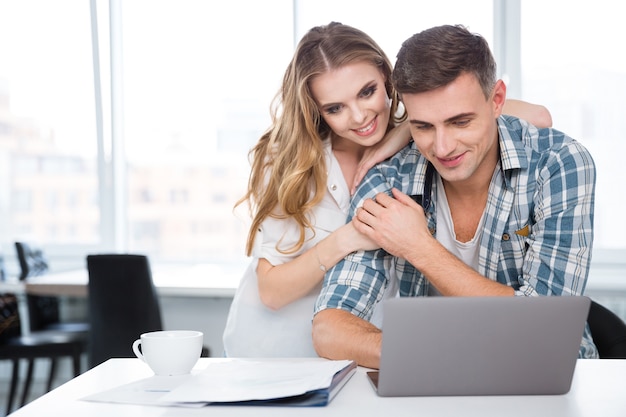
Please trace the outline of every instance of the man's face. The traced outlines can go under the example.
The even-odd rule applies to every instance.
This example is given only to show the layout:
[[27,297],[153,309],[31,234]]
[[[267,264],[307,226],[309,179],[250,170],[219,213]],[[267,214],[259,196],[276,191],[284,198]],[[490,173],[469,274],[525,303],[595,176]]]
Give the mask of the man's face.
[[489,183],[498,158],[498,136],[496,119],[500,115],[505,98],[506,89],[502,81],[498,81],[490,97],[486,100],[478,81],[473,74],[465,73],[448,85],[428,92],[413,94],[403,94],[403,101],[407,111],[412,136],[418,149],[434,166],[445,182],[455,186],[484,186]]

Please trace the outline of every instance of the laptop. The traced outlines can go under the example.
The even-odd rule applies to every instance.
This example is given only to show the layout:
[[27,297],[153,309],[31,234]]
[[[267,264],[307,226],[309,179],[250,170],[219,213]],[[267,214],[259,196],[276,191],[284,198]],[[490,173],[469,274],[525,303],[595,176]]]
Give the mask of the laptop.
[[570,389],[591,300],[583,296],[544,296],[540,297],[403,297],[384,300],[383,309],[383,334],[380,369],[367,374],[379,396],[453,396],[476,395],[555,395],[567,393]]

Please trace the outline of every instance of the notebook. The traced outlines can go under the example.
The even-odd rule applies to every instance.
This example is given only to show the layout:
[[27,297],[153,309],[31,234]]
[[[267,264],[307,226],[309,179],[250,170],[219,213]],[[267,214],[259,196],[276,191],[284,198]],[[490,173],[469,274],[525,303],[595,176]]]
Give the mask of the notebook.
[[380,371],[367,373],[379,396],[513,395],[566,394],[570,388],[591,300],[583,296],[554,296],[550,297],[406,297],[385,300],[383,307],[383,334]]

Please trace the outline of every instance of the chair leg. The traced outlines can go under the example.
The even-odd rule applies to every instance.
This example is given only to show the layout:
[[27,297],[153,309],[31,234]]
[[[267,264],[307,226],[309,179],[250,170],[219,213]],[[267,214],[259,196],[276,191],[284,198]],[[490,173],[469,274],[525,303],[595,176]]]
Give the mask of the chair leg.
[[80,371],[81,365],[80,367],[81,357],[81,352],[80,350],[75,352],[72,356],[73,369],[74,373],[74,377],[76,377],[80,375]]
[[20,407],[24,406],[26,403],[30,389],[30,385],[31,385],[35,359],[29,359],[26,378],[24,384],[24,385]]
[[54,378],[56,374],[56,371],[57,359],[53,357],[51,358],[50,359],[50,367],[47,384],[46,391],[47,392],[51,391]]
[[6,415],[9,415],[11,412],[17,389],[17,385],[19,378],[19,365],[20,359],[12,359],[12,373],[11,382],[8,400],[7,402]]

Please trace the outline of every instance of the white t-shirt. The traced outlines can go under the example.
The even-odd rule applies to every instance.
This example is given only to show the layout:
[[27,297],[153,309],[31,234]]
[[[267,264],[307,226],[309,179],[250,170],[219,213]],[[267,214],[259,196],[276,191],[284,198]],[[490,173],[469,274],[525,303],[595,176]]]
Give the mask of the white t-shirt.
[[[306,296],[276,311],[271,310],[262,303],[259,296],[256,269],[259,258],[266,258],[273,266],[288,262],[308,250],[335,230],[345,224],[350,202],[349,190],[338,162],[332,152],[330,141],[328,139],[325,143],[328,170],[327,191],[323,199],[313,210],[315,236],[311,230],[306,231],[305,244],[298,252],[287,255],[277,251],[276,246],[279,241],[281,248],[290,248],[299,238],[299,229],[292,219],[282,219],[266,218],[256,236],[253,252],[253,260],[244,274],[232,302],[223,337],[225,355],[231,357],[316,357],[311,335],[314,304],[321,288],[321,284]],[[380,327],[382,323],[381,311],[375,312],[371,322]],[[397,294],[397,288],[386,291],[386,294]]]
[[[467,242],[461,242],[456,239],[456,235],[454,231],[454,226],[444,186],[441,177],[437,175],[437,226],[437,240],[450,252],[461,260],[467,265],[475,270],[479,269],[480,236],[483,234],[477,232],[473,238]],[[485,216],[483,212],[478,226],[477,231],[481,230],[484,226]]]

